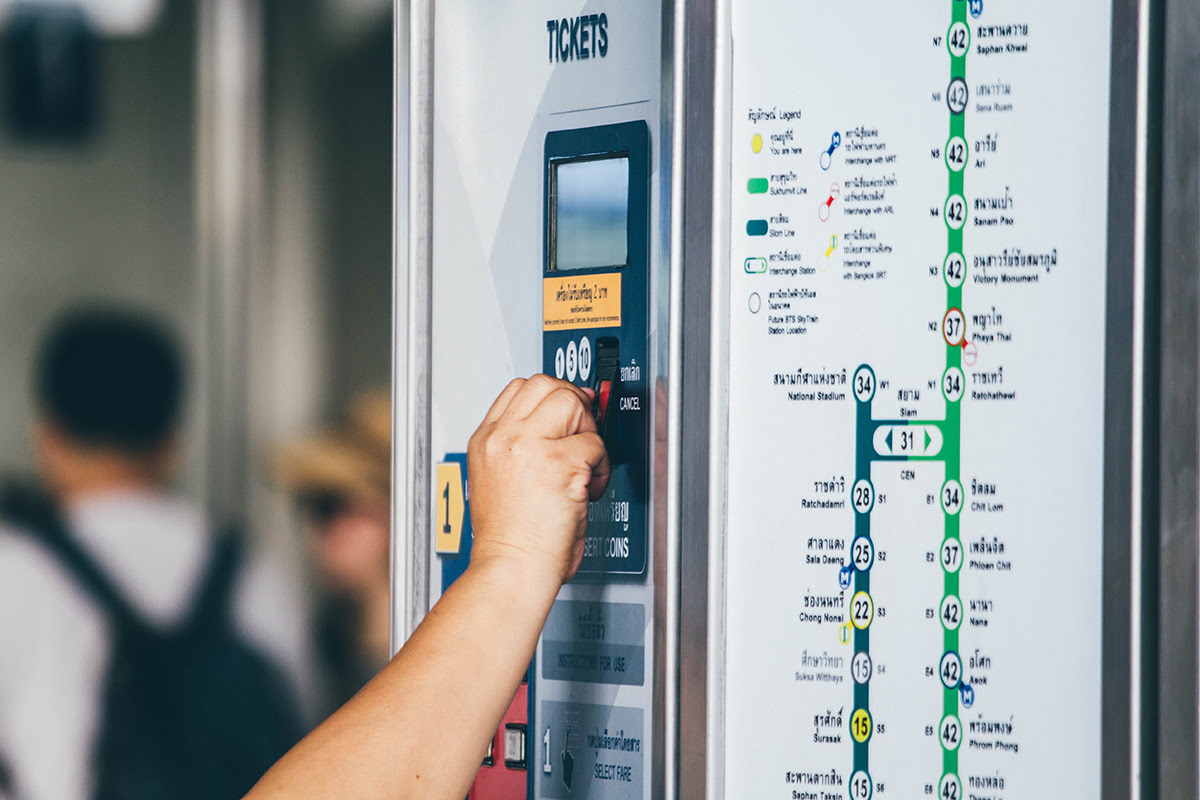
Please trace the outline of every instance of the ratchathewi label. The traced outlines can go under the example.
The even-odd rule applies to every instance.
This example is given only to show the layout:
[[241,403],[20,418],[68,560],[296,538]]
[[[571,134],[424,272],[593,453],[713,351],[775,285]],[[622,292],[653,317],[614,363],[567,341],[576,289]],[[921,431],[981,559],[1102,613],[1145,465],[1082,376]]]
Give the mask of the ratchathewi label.
[[543,283],[543,331],[555,331],[594,328],[617,327],[621,326],[621,272],[597,274],[547,277]]

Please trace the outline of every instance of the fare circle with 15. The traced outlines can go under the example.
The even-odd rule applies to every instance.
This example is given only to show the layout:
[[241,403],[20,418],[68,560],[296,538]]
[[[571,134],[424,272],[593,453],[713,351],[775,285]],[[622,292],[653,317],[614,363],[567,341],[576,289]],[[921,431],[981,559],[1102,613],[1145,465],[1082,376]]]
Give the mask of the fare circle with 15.
[[865,650],[856,652],[852,659],[852,673],[855,683],[862,685],[867,684],[870,680],[873,668],[872,660],[869,653]]
[[860,479],[852,486],[852,503],[856,512],[860,514],[867,514],[872,510],[874,502],[874,492],[872,483],[865,479]]
[[872,722],[870,713],[866,709],[860,708],[854,711],[850,721],[851,732],[855,741],[861,744],[866,742],[871,737],[872,729]]
[[851,776],[850,783],[849,793],[851,800],[870,800],[873,793],[873,785],[870,777],[868,773],[862,770],[858,770]]

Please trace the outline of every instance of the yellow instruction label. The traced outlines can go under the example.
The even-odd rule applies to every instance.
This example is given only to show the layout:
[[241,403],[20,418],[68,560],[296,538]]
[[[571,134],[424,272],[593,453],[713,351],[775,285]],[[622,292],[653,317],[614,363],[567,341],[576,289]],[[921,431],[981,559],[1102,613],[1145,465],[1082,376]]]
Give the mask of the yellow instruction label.
[[543,331],[568,330],[591,328],[619,327],[621,323],[621,272],[600,274],[550,277],[543,280]]

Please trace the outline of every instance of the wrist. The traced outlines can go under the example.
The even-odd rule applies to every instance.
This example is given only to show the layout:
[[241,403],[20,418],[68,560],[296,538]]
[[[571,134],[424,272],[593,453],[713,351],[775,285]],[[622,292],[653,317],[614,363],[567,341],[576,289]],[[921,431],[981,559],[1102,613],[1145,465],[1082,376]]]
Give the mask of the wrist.
[[563,583],[562,567],[548,559],[511,545],[492,541],[476,542],[472,551],[469,569],[485,577],[491,582],[499,583],[509,596],[526,596],[532,593],[537,596],[548,595],[551,599],[556,596]]

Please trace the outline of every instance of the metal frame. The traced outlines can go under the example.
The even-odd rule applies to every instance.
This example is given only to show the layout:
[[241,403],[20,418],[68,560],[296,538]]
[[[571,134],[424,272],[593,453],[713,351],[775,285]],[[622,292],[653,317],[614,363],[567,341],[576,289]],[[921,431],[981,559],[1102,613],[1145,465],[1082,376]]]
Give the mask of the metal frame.
[[1135,226],[1126,222],[1138,218],[1138,168],[1139,42],[1143,33],[1138,17],[1139,0],[1116,0],[1113,7],[1113,44],[1110,92],[1109,228],[1105,360],[1106,375],[1104,473],[1102,711],[1101,724],[1101,789],[1104,800],[1119,800],[1136,794],[1133,778],[1138,744],[1132,720],[1139,689],[1133,677],[1136,658],[1133,647],[1137,603],[1135,593],[1137,536],[1134,516],[1135,478],[1135,409],[1140,407],[1140,357],[1135,344],[1139,323],[1135,287],[1141,284],[1142,276]]
[[[651,424],[653,512],[650,525],[654,614],[654,684],[658,689],[652,703],[652,742],[657,743],[657,758],[651,758],[652,798],[680,798],[681,763],[680,746],[682,734],[680,692],[681,632],[681,469],[684,463],[680,452],[681,428],[680,404],[684,374],[681,351],[683,325],[681,240],[681,228],[685,219],[682,206],[684,196],[682,164],[687,106],[679,90],[688,71],[678,55],[688,41],[682,26],[689,0],[663,0],[661,58],[664,90],[660,99],[660,156],[658,160],[660,227],[650,235],[658,237],[659,257],[651,283],[651,327],[667,339],[665,364],[659,362],[660,347],[655,347],[656,381],[665,380],[665,392],[655,391]],[[660,420],[665,431],[665,440],[659,440]],[[659,459],[665,460],[662,470],[658,468]]]
[[705,777],[705,797],[709,800],[722,800],[725,796],[725,736],[726,564],[729,377],[729,323],[730,283],[729,270],[714,266],[729,264],[731,251],[729,225],[718,223],[730,219],[732,190],[732,3],[736,0],[715,0],[713,11],[713,76],[711,231],[709,311],[711,320],[708,341],[710,374],[707,415],[708,456],[707,467],[707,573],[708,586],[706,631],[709,645],[706,657],[706,751],[710,769]]
[[715,797],[711,788],[720,785],[723,744],[715,739],[724,728],[712,715],[721,713],[721,689],[711,684],[721,665],[711,660],[713,652],[723,652],[723,638],[712,626],[723,623],[722,594],[711,591],[710,566],[723,564],[723,558],[712,558],[724,537],[713,537],[713,506],[724,516],[712,481],[713,461],[724,464],[725,441],[712,438],[712,431],[723,430],[723,420],[714,428],[711,399],[718,394],[719,373],[714,372],[714,262],[713,246],[714,92],[717,2],[713,0],[679,0],[674,22],[676,36],[674,102],[678,109],[674,131],[672,203],[672,390],[671,405],[680,478],[671,488],[676,495],[673,521],[668,527],[679,539],[679,590],[688,602],[680,604],[677,621],[679,641],[678,732],[678,779],[673,797],[690,798]]
[[[394,230],[393,400],[392,553],[392,651],[398,651],[426,613],[428,604],[429,524],[429,491],[431,404],[432,214],[434,0],[412,0],[408,20],[408,137],[406,188],[408,199],[407,242],[401,242]],[[401,5],[394,16],[397,42],[404,32]],[[402,270],[397,259],[403,245],[407,247],[407,262]],[[395,198],[401,197],[400,170],[396,168]],[[399,60],[402,50],[397,45],[395,54]]]
[[204,435],[208,443],[205,470],[205,492],[209,505],[220,514],[245,517],[247,513],[248,464],[254,463],[248,442],[248,394],[249,290],[253,269],[262,263],[259,243],[264,230],[263,183],[264,99],[263,10],[260,0],[221,0],[197,6],[196,197],[201,316],[207,348],[200,366]]
[[1200,797],[1200,747],[1197,680],[1200,661],[1197,608],[1200,597],[1197,538],[1200,533],[1198,470],[1200,394],[1200,231],[1200,8],[1194,0],[1150,0],[1148,121],[1146,264],[1148,268],[1146,307],[1147,338],[1147,393],[1157,392],[1157,402],[1146,406],[1146,471],[1156,479],[1146,482],[1145,516],[1148,551],[1157,554],[1157,585],[1149,584],[1145,602],[1155,612],[1149,644],[1159,659],[1150,675],[1146,724],[1157,750],[1157,770],[1150,769],[1145,797],[1186,798]]

